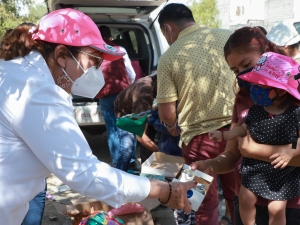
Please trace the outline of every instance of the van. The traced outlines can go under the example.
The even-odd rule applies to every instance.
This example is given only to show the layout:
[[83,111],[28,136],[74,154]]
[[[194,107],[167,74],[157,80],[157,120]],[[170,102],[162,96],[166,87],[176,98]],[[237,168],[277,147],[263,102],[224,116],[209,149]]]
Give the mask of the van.
[[[52,2],[51,9],[55,10],[63,8],[72,8],[80,11],[91,17],[98,27],[101,25],[105,25],[109,27],[113,36],[113,40],[116,44],[125,48],[130,58],[135,66],[140,66],[143,75],[149,75],[151,71],[156,70],[159,58],[169,46],[160,30],[157,20],[158,13],[160,9],[166,2],[165,0],[87,0],[56,0]],[[99,133],[99,129],[104,131],[104,119],[101,112],[98,99],[90,99],[78,96],[73,96],[74,113],[77,121],[81,128],[89,133]]]

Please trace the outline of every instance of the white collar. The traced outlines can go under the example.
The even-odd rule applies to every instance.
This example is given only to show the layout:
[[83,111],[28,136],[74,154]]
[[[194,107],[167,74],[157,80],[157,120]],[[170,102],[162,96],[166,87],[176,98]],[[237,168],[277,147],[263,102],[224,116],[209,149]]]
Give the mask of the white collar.
[[50,71],[46,62],[41,54],[37,51],[31,51],[31,52],[23,58],[32,66],[37,69],[38,72],[42,74],[46,77],[51,81],[54,83],[55,83],[52,75]]

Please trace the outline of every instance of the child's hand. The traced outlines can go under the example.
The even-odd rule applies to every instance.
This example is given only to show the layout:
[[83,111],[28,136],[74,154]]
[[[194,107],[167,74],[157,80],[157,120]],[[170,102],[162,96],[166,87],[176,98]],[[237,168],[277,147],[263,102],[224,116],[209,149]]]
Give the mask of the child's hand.
[[208,133],[209,139],[210,139],[214,142],[222,142],[222,132],[220,131],[211,131]]
[[276,159],[271,162],[272,165],[275,165],[274,168],[282,168],[286,167],[289,162],[292,158],[293,156],[293,152],[291,152],[296,150],[292,149],[288,149],[282,148],[280,151],[270,156],[270,159]]

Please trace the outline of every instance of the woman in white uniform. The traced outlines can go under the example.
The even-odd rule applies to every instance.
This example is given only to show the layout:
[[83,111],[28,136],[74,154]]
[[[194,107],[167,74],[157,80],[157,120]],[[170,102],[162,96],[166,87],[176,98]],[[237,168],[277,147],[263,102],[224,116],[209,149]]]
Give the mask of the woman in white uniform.
[[31,28],[27,26],[18,27],[2,39],[0,46],[0,194],[0,212],[1,224],[12,225],[21,224],[28,209],[28,202],[37,194],[45,189],[45,178],[52,172],[66,184],[83,195],[93,197],[114,207],[118,207],[127,202],[138,202],[146,198],[159,198],[161,202],[172,208],[184,208],[187,212],[191,209],[186,196],[186,191],[196,185],[192,182],[186,183],[170,183],[155,181],[129,174],[111,167],[107,164],[99,161],[93,154],[75,119],[70,93],[92,98],[96,95],[104,84],[102,73],[99,67],[103,59],[114,60],[122,57],[124,53],[108,45],[103,41],[97,26],[88,16],[76,10],[70,9],[63,9],[54,11],[42,18],[37,28]]

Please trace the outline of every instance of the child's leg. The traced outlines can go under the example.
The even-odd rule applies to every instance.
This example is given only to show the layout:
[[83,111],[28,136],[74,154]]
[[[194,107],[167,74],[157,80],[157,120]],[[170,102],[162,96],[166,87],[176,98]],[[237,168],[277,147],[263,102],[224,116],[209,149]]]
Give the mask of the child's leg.
[[268,208],[269,216],[269,225],[286,225],[286,217],[285,213],[286,209],[286,205],[287,201],[275,201],[269,200]]
[[252,192],[246,188],[242,185],[241,186],[239,196],[239,208],[242,221],[244,225],[254,225],[255,223],[255,219],[256,211],[255,204],[257,200],[257,195]]

